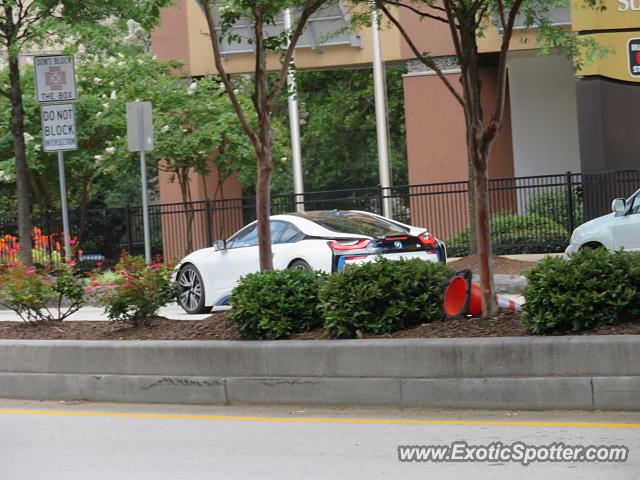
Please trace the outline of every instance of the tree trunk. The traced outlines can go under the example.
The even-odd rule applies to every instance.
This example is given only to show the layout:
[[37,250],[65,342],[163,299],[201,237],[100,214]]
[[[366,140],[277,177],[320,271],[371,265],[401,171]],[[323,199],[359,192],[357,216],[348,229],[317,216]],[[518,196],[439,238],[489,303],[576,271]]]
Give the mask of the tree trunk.
[[495,300],[495,291],[493,279],[493,267],[491,243],[490,238],[489,205],[487,167],[486,158],[482,158],[482,152],[474,151],[474,164],[475,206],[477,234],[477,247],[480,264],[480,280],[482,303],[482,311],[484,315],[491,314],[498,310]]
[[12,113],[11,125],[16,163],[16,178],[18,209],[18,233],[20,249],[20,257],[23,264],[29,266],[33,264],[32,249],[30,209],[28,183],[26,148],[24,137],[24,111],[22,101],[22,92],[20,82],[20,76],[19,61],[17,56],[10,54],[9,59],[10,94]]
[[194,216],[193,207],[191,201],[191,192],[189,182],[190,178],[189,175],[190,173],[188,169],[183,169],[183,171],[177,174],[181,193],[186,220],[186,225],[187,243],[185,247],[185,256],[193,251],[193,226]]
[[259,252],[260,270],[264,271],[273,269],[273,262],[271,245],[270,224],[270,179],[272,171],[272,151],[271,146],[266,146],[263,142],[263,147],[260,151],[258,157],[258,176],[256,188],[256,203],[258,226]]
[[475,255],[478,253],[477,244],[476,217],[476,190],[474,178],[475,178],[473,163],[472,159],[468,159],[468,197],[469,219],[469,255]]

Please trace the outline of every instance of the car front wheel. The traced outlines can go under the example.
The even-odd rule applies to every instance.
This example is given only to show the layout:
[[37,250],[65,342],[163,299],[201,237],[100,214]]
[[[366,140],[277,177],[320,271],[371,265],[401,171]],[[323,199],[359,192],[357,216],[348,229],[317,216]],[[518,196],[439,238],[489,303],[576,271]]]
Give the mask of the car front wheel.
[[206,313],[212,309],[204,305],[205,300],[203,280],[197,268],[193,265],[186,265],[180,272],[178,276],[177,281],[182,290],[179,299],[179,304],[187,313],[192,314]]

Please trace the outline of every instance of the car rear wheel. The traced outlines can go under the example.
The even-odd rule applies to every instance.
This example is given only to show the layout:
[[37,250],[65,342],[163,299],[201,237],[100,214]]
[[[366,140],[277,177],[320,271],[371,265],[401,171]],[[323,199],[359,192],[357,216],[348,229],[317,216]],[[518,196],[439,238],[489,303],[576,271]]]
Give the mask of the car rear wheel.
[[303,260],[295,260],[289,267],[289,269],[296,270],[304,270],[312,272],[314,270],[313,269],[308,263]]
[[204,305],[205,300],[203,280],[197,268],[193,265],[189,264],[182,269],[178,276],[177,281],[182,289],[179,299],[179,304],[187,313],[191,314],[208,313],[212,308]]

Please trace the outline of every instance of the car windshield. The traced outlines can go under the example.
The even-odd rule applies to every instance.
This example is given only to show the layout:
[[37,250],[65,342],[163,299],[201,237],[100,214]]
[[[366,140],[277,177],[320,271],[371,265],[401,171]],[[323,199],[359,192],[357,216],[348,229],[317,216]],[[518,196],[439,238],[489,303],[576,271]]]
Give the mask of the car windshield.
[[402,234],[407,234],[409,230],[393,222],[374,216],[356,212],[334,210],[332,211],[319,211],[293,214],[312,221],[334,232],[340,233],[364,235],[374,237]]

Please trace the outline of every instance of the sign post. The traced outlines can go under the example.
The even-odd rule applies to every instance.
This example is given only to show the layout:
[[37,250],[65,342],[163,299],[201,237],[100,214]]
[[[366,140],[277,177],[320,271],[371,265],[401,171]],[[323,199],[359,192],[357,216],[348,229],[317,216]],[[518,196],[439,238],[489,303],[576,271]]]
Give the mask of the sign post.
[[54,104],[52,105],[41,105],[41,112],[42,131],[43,141],[43,148],[45,152],[57,152],[58,156],[58,164],[64,239],[65,259],[71,259],[70,236],[66,186],[63,151],[77,149],[77,145],[75,121],[75,110],[73,104]]
[[43,148],[45,152],[57,152],[64,240],[65,258],[71,260],[70,233],[63,151],[77,149],[77,144],[75,120],[75,110],[73,104],[50,104],[51,102],[72,101],[76,100],[76,85],[73,55],[34,56],[34,70],[36,89],[36,100],[41,104],[41,113]]
[[153,146],[152,106],[150,102],[129,102],[126,105],[127,127],[128,150],[132,152],[140,151],[140,161],[143,208],[143,221],[145,252],[145,260],[147,264],[151,264],[151,245],[150,238],[149,215],[146,164],[146,151],[151,151]]

